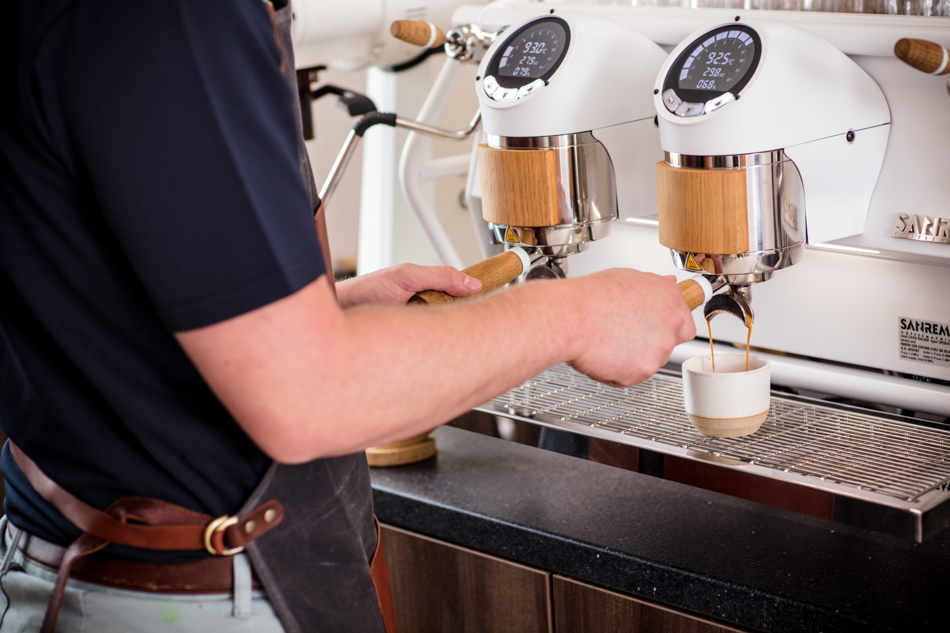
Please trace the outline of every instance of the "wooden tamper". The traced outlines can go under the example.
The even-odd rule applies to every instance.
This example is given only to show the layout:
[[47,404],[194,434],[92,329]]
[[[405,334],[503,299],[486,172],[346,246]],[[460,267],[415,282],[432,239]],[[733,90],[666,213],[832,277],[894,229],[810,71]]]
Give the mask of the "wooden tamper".
[[406,465],[425,460],[435,455],[437,451],[435,441],[430,432],[425,432],[400,441],[366,449],[367,463],[372,467],[386,467]]

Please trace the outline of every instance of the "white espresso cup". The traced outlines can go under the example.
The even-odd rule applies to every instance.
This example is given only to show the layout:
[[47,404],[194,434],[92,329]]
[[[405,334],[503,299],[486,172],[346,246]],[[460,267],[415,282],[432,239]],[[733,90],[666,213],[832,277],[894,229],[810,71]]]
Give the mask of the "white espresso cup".
[[717,354],[715,358],[716,372],[712,371],[712,361],[709,355],[689,359],[682,364],[683,389],[685,408],[691,423],[702,434],[714,437],[736,437],[751,434],[758,430],[767,417],[770,407],[770,364],[765,358],[749,355],[749,370],[745,371],[746,363],[746,354]]

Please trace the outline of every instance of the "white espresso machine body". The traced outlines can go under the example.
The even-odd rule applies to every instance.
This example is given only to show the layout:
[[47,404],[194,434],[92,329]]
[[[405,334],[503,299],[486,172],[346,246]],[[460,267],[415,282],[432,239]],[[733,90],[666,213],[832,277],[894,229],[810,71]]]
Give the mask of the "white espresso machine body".
[[[847,63],[859,69],[854,89],[870,100],[855,113],[839,112],[848,97],[807,92],[806,117],[834,138],[855,130],[855,147],[873,138],[886,128],[884,155],[870,166],[872,185],[856,222],[853,199],[848,221],[825,232],[811,230],[802,259],[755,287],[756,322],[751,345],[781,353],[775,383],[940,415],[950,411],[950,338],[940,336],[941,327],[950,327],[950,242],[942,228],[950,213],[950,180],[944,176],[946,148],[950,146],[950,102],[945,79],[927,76],[895,59],[892,50],[900,37],[927,39],[950,47],[950,30],[943,19],[838,14],[723,10],[694,10],[604,5],[570,5],[571,13],[589,12],[632,27],[669,51],[691,37],[691,33],[736,21],[780,24],[768,30],[767,45],[794,55],[794,50],[776,43],[795,27],[807,31],[817,50],[835,50],[836,63]],[[571,277],[618,266],[687,278],[691,273],[675,268],[669,249],[659,245],[656,216],[621,200],[618,225],[612,235],[571,258]],[[790,157],[804,163],[814,158],[801,149],[821,146],[821,135],[797,138],[782,116],[748,123],[766,140],[758,145],[739,133],[729,151],[759,151],[784,142]],[[485,6],[463,6],[452,16],[455,24],[474,22],[494,31],[538,14],[546,8],[567,9],[560,3],[495,2]],[[716,321],[715,341],[745,345],[747,331],[741,322]],[[673,360],[679,362],[709,349],[707,342],[695,341],[675,350]],[[682,150],[709,152],[700,139],[690,140],[683,131]],[[820,178],[829,198],[834,199],[834,178]],[[700,333],[706,332],[705,318],[699,310],[694,315]],[[782,72],[783,62],[775,60],[762,69]],[[732,103],[710,115],[727,117]],[[660,125],[667,109],[658,103]],[[817,54],[808,63],[821,64],[822,56]],[[835,219],[833,206],[822,215]],[[617,181],[636,176],[617,173]],[[468,192],[477,199],[477,186]],[[782,142],[780,134],[795,137]],[[771,81],[762,75],[754,81]]]

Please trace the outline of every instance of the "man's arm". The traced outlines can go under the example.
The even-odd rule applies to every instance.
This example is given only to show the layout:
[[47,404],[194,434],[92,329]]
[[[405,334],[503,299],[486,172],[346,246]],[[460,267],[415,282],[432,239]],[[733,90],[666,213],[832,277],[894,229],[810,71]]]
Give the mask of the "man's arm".
[[466,411],[556,363],[566,361],[596,379],[618,385],[637,384],[665,363],[673,347],[693,337],[695,329],[673,278],[616,269],[578,279],[529,283],[481,300],[441,307],[404,307],[370,306],[341,311],[324,276],[289,296],[258,309],[209,326],[175,335],[210,386],[251,438],[276,461],[296,464],[320,457],[345,454],[421,432]]

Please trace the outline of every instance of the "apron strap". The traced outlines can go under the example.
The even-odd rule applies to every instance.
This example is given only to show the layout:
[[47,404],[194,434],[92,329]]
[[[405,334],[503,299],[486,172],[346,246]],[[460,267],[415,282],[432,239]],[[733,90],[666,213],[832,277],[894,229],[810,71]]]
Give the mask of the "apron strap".
[[324,262],[326,276],[331,289],[336,295],[336,290],[327,230],[326,219],[326,212],[325,207],[322,202],[315,212],[314,220],[316,233],[321,246]]
[[87,534],[83,534],[67,548],[59,567],[54,587],[49,599],[41,628],[39,633],[54,633],[55,631],[61,607],[65,594],[66,586],[73,563],[78,559],[101,550],[109,544],[105,541]]
[[377,529],[377,545],[372,559],[370,573],[385,628],[386,633],[398,633],[395,610],[389,573],[385,557],[379,522],[374,514],[374,519]]

